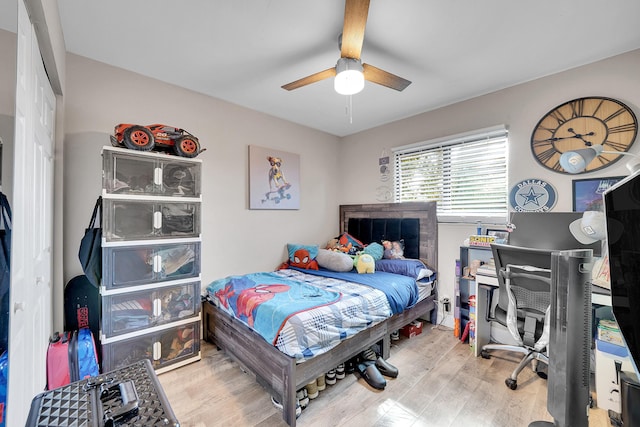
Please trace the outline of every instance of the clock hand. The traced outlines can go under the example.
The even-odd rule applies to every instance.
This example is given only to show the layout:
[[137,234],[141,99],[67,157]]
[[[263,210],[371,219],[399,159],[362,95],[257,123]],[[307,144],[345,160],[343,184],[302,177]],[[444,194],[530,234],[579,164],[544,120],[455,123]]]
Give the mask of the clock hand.
[[573,133],[575,138],[577,138],[581,140],[585,143],[586,146],[592,146],[592,142],[588,141],[584,139],[584,136],[594,136],[595,134],[596,133],[592,131],[588,133],[581,135],[583,134],[579,134],[574,131],[573,128],[568,128],[567,130],[572,133]]
[[553,137],[542,140],[539,141],[541,142],[553,142],[561,140],[568,139],[576,138],[576,136],[571,136],[567,137]]
[[587,141],[582,137],[587,136],[593,136],[596,134],[593,131],[583,135],[582,134],[578,134],[572,129],[574,128],[568,128],[567,130],[572,133],[573,133],[573,135],[565,137],[552,137],[542,140],[538,141],[541,142],[553,142],[568,139],[572,139],[574,138],[583,140],[589,147],[592,143],[588,141]]

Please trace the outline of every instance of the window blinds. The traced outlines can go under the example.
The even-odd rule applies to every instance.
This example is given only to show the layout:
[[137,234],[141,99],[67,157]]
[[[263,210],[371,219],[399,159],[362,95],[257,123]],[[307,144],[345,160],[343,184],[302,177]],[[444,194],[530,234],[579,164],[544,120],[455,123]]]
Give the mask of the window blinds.
[[471,134],[432,141],[394,149],[394,186],[396,202],[417,201],[438,201],[438,220],[446,222],[472,222],[494,218],[507,218],[507,129],[500,127]]

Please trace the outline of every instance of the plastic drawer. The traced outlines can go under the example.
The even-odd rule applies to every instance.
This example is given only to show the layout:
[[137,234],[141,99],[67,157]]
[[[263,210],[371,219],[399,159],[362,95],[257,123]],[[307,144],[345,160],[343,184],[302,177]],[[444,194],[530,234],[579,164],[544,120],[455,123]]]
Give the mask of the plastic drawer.
[[140,291],[102,295],[102,320],[101,324],[102,332],[107,338],[145,329],[151,327],[170,323],[182,319],[199,315],[200,309],[200,281],[191,283],[176,285],[172,285]]
[[200,324],[199,320],[125,339],[112,341],[103,339],[102,348],[102,371],[105,372],[124,367],[143,359],[149,359],[156,371],[168,368],[181,366],[189,361],[200,359]]
[[201,160],[189,159],[160,153],[142,152],[119,148],[104,147],[102,152],[103,160],[103,189],[106,194],[121,194],[184,197],[199,197],[201,193]]
[[185,279],[191,279],[199,277],[201,269],[201,241],[163,240],[158,243],[153,244],[147,240],[135,242],[128,242],[123,246],[119,243],[102,246],[102,257],[103,271],[102,284],[106,290]]
[[103,237],[107,242],[112,241],[168,238],[181,237],[200,237],[200,202],[179,202],[131,199],[121,199],[103,198]]

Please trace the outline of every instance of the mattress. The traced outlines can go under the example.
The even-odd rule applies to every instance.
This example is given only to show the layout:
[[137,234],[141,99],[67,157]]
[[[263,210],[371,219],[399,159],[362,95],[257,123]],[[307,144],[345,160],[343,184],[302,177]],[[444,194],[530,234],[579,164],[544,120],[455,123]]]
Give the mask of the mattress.
[[[282,278],[283,282],[292,280],[316,287],[327,293],[337,293],[341,296],[335,301],[299,311],[286,318],[277,332],[273,341],[274,346],[284,353],[300,362],[327,352],[344,340],[391,317],[393,312],[385,293],[372,287],[340,279],[315,275],[291,269],[284,269],[269,274]],[[226,304],[219,296],[220,290],[227,286],[231,277],[212,282],[207,288],[207,298],[218,307],[251,327],[245,316],[239,316],[234,312],[232,304]],[[428,297],[433,289],[433,281],[423,280],[417,282],[420,299]]]

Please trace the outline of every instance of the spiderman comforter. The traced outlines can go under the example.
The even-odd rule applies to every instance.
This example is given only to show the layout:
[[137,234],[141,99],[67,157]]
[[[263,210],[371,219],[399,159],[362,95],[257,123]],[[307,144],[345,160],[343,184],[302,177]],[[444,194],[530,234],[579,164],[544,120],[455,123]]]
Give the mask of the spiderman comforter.
[[[390,287],[390,296],[376,287],[386,287],[381,285],[374,287],[345,280],[339,273],[287,269],[274,272],[258,273],[241,276],[232,276],[212,282],[207,288],[208,299],[220,308],[249,326],[284,353],[301,361],[326,352],[347,338],[390,317],[402,305],[407,308],[417,302],[417,288],[414,280],[409,278],[406,283],[407,293],[397,302],[397,294],[402,287],[397,283]],[[374,274],[366,274],[368,280],[373,280]]]

